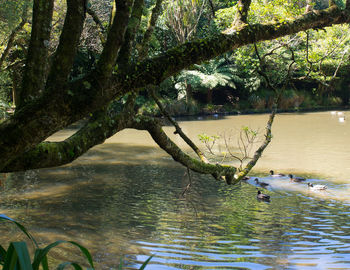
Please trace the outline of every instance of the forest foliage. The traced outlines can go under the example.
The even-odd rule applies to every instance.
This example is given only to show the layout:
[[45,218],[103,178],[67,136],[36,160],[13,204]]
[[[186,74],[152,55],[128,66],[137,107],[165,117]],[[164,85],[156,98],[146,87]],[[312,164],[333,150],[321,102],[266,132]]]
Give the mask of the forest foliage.
[[[257,46],[261,55],[267,54],[264,67],[276,86],[281,85],[293,53],[295,63],[292,72],[290,85],[283,95],[282,109],[315,108],[322,106],[335,106],[348,104],[348,95],[344,89],[345,79],[349,65],[349,25],[336,25],[328,28],[311,30],[271,41],[260,42]],[[183,71],[162,84],[160,93],[174,114],[201,113],[203,107],[210,108],[210,104],[223,105],[226,111],[266,109],[271,105],[273,93],[269,91],[262,77],[257,71],[260,63],[253,45],[248,45],[230,53]],[[192,39],[204,38],[230,27],[236,15],[236,7],[232,1],[184,0],[162,2],[162,11],[150,41],[149,52],[151,56],[161,53],[172,47]],[[10,36],[24,17],[28,22],[15,33],[15,37],[7,56],[1,62],[0,85],[0,111],[3,118],[15,103],[15,92],[19,85],[30,36],[31,0],[4,1],[0,8],[1,40],[0,53],[4,54]],[[107,0],[92,1],[89,5],[101,22],[99,26],[92,17],[88,15],[71,75],[72,79],[80,78],[93,68],[104,45],[100,37],[106,35],[110,18],[111,1]],[[304,13],[307,3],[302,1],[260,1],[252,1],[248,17],[248,23],[261,23],[265,21],[281,21]],[[64,1],[56,1],[53,18],[53,29],[50,44],[50,50],[52,54],[58,43],[60,32],[63,26],[63,15],[66,10]],[[136,38],[135,49],[140,45],[142,31],[146,30],[155,1],[146,1],[139,32]],[[144,95],[138,97],[138,103],[143,112],[158,113],[154,103]],[[325,8],[329,4],[323,1],[311,3],[314,9]],[[344,6],[344,2],[338,1],[337,5]],[[132,52],[136,60],[137,49]],[[189,101],[193,110],[188,110]]]

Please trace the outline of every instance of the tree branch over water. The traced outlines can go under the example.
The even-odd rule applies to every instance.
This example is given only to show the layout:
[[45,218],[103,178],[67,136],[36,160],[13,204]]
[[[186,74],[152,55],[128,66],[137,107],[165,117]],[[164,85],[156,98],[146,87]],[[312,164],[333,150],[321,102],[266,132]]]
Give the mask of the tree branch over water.
[[[10,165],[12,161],[34,148],[52,134],[70,124],[106,107],[112,101],[121,97],[127,93],[132,92],[137,93],[139,89],[151,84],[157,85],[165,79],[194,64],[202,62],[236,49],[242,46],[265,40],[269,40],[314,28],[321,28],[332,25],[350,22],[349,9],[341,10],[335,6],[328,9],[306,14],[293,20],[288,20],[281,22],[263,24],[243,25],[241,29],[224,32],[208,38],[185,43],[158,56],[141,61],[124,69],[114,69],[119,50],[124,42],[123,37],[127,27],[132,1],[122,1],[119,20],[115,20],[106,41],[105,48],[99,61],[97,69],[92,71],[81,79],[60,84],[58,88],[42,80],[39,85],[46,85],[45,91],[39,98],[27,103],[9,119],[0,124],[0,170]],[[167,140],[162,137],[158,128],[150,130],[154,136],[159,138],[162,142]],[[202,166],[203,162],[196,163],[189,160],[195,170]],[[184,162],[185,156],[173,153],[178,160]],[[234,169],[230,168],[227,174],[225,170],[219,169],[220,173],[231,175]],[[66,73],[65,70],[56,77],[63,78]],[[208,163],[210,173],[217,172]],[[47,91],[53,87],[55,88],[54,93]],[[266,140],[270,137],[267,132]],[[162,143],[162,147],[167,147]],[[75,37],[79,36],[76,32]]]

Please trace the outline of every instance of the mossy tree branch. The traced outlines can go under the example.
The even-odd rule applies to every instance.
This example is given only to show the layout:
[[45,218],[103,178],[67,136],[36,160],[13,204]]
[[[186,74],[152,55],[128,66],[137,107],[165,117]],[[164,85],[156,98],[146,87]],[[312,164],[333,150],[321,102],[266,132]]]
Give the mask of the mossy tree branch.
[[59,44],[55,53],[53,60],[51,69],[48,77],[47,84],[50,88],[61,89],[64,83],[66,83],[72,67],[82,31],[86,15],[86,0],[67,0],[67,13],[65,19],[63,29],[60,38]]
[[153,9],[152,10],[151,18],[150,18],[147,29],[143,37],[142,44],[141,42],[139,53],[139,59],[141,60],[145,59],[146,56],[147,58],[149,47],[149,42],[152,35],[154,31],[156,23],[161,12],[161,8],[163,0],[157,0],[155,5]]
[[[157,85],[165,79],[175,74],[181,70],[195,63],[199,63],[211,59],[224,53],[245,45],[255,43],[260,41],[269,40],[292,34],[312,28],[321,28],[350,21],[350,14],[335,7],[313,13],[309,13],[292,20],[287,20],[283,22],[248,25],[244,25],[240,30],[222,33],[210,38],[185,43],[158,56],[148,60],[139,63],[124,73],[116,74],[114,78],[116,83],[123,78],[124,81],[128,75],[127,84],[130,79],[130,86],[136,88],[150,84]],[[135,74],[131,77],[130,78],[130,74]]]
[[236,12],[234,21],[232,25],[233,28],[238,28],[243,24],[247,24],[248,12],[250,7],[251,1],[252,0],[239,0],[237,3],[237,12]]
[[[41,98],[34,101],[27,105],[14,116],[0,124],[0,167],[4,166],[20,154],[34,147],[55,132],[84,117],[88,114],[105,106],[113,99],[121,96],[130,91],[135,91],[139,88],[152,84],[157,85],[168,77],[195,63],[199,63],[245,45],[264,40],[269,40],[314,28],[320,28],[342,23],[350,22],[349,11],[341,10],[334,6],[328,9],[306,14],[293,20],[283,22],[251,25],[245,25],[241,30],[230,33],[222,33],[210,38],[186,43],[168,51],[160,56],[140,62],[126,70],[120,70],[112,76],[111,80],[106,79],[101,82],[101,76],[96,70],[80,80],[69,83],[62,91],[56,91],[55,95],[44,94]],[[102,65],[107,67],[108,63],[115,64],[109,61]]]
[[153,118],[144,116],[138,116],[134,121],[132,125],[133,128],[141,130],[147,130],[150,134],[155,142],[165,151],[176,161],[180,163],[186,167],[196,172],[204,174],[209,174],[213,175],[217,180],[222,178],[219,176],[224,176],[228,179],[232,179],[236,172],[236,168],[228,165],[211,164],[203,162],[191,157],[183,152],[166,134],[163,130],[161,125],[159,121]]
[[134,0],[115,0],[116,9],[112,24],[109,30],[106,42],[97,65],[97,69],[102,77],[100,79],[102,80],[111,76],[116,62],[119,51],[124,41],[124,37],[128,24],[129,19],[131,14],[132,7],[134,3]]
[[271,141],[272,136],[272,132],[271,130],[273,121],[276,113],[277,107],[276,105],[269,117],[266,127],[265,138],[263,142],[260,147],[256,150],[253,157],[247,164],[239,173],[235,175],[235,180],[239,181],[245,177],[251,170],[255,165],[256,163],[260,158],[263,152],[268,145]]
[[104,142],[108,138],[112,136],[123,129],[131,127],[134,113],[133,108],[133,104],[129,103],[120,114],[113,114],[107,109],[97,112],[75,133],[68,138],[61,142],[42,142],[32,149],[26,152],[3,168],[0,172],[7,172],[22,171],[32,169],[52,167],[64,165],[69,163],[76,159],[93,147]]
[[22,89],[18,94],[17,104],[18,108],[24,106],[28,101],[38,97],[41,92],[44,88],[46,75],[48,50],[51,30],[51,25],[53,12],[54,0],[34,0],[31,37],[23,77]]
[[22,29],[26,23],[27,21],[26,15],[24,15],[23,17],[22,15],[21,21],[18,25],[11,33],[9,37],[5,48],[0,58],[0,71],[1,69],[3,64],[9,52],[12,47],[16,36]]
[[[104,140],[113,135],[127,126],[128,119],[132,119],[134,113],[133,104],[135,99],[135,95],[129,95],[128,100],[123,112],[118,116],[110,114],[108,108],[103,109],[95,112],[88,122],[74,134],[63,142],[45,142],[41,143],[31,150],[26,152],[7,166],[3,171],[12,171],[32,169],[42,167],[49,167],[63,165],[71,162],[84,153],[93,146],[104,142]],[[138,10],[132,12],[131,18],[128,23],[134,23],[127,28],[124,42],[118,56],[117,64],[121,66],[127,66],[131,51],[130,47],[133,41],[141,19],[142,12],[143,0],[136,0],[133,8]]]
[[98,33],[102,44],[104,44],[106,42],[105,35],[105,28],[95,11],[92,8],[88,7],[87,9],[87,13],[91,16],[93,20],[98,27],[99,28],[99,32]]
[[197,155],[201,160],[201,161],[205,163],[209,163],[208,159],[206,158],[204,154],[195,144],[182,130],[180,126],[178,124],[169,114],[163,106],[156,94],[155,91],[155,87],[150,87],[149,92],[157,104],[161,112],[169,121],[175,128],[175,134],[179,134],[182,139],[186,142]]
[[132,10],[128,25],[126,31],[125,35],[125,39],[122,46],[121,47],[117,60],[117,64],[119,69],[125,69],[131,63],[129,63],[134,43],[136,33],[139,28],[141,20],[144,3],[144,0],[135,0]]

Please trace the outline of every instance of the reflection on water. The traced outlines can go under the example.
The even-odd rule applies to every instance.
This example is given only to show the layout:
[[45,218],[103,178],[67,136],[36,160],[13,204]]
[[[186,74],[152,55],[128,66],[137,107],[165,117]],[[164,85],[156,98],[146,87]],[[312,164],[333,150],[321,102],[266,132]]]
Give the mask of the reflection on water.
[[[285,178],[275,180],[260,174],[262,180],[270,183],[270,188],[263,192],[271,195],[271,203],[261,202],[256,199],[256,187],[248,183],[230,187],[209,177],[196,174],[192,174],[192,187],[183,198],[181,194],[188,183],[184,168],[176,164],[159,149],[144,145],[148,140],[136,132],[136,145],[131,146],[132,132],[127,131],[97,147],[70,165],[52,169],[46,169],[7,175],[6,189],[0,193],[0,212],[23,222],[33,233],[41,245],[60,239],[72,239],[88,247],[97,263],[97,269],[117,269],[120,256],[125,255],[125,262],[130,269],[135,269],[152,254],[155,255],[147,269],[350,269],[350,200],[338,200],[338,196],[325,196],[307,191],[306,185],[291,183]],[[310,182],[325,183],[329,186],[328,193],[344,191],[344,198],[350,198],[345,177],[338,181],[331,178],[326,181],[311,178]],[[0,226],[0,243],[24,238],[13,226]],[[67,245],[53,252],[54,257],[61,260],[79,259],[79,252]],[[286,127],[279,115],[275,130],[276,145],[265,155],[268,160],[275,159],[274,147],[289,140],[280,137],[285,131],[278,130],[278,126]],[[260,165],[265,173],[269,167],[285,173],[289,162],[276,164]],[[212,121],[202,121],[200,126],[214,129]],[[193,122],[182,122],[187,130],[192,130]],[[304,168],[294,165],[289,168],[302,173]],[[303,122],[308,115],[299,115],[296,122]],[[289,152],[296,151],[291,145],[296,143],[290,137]],[[324,112],[316,115],[322,118],[332,117]],[[313,174],[313,170],[305,168],[303,175]],[[290,122],[294,115],[285,115]],[[325,145],[319,147],[320,154]],[[247,120],[250,116],[241,116]]]

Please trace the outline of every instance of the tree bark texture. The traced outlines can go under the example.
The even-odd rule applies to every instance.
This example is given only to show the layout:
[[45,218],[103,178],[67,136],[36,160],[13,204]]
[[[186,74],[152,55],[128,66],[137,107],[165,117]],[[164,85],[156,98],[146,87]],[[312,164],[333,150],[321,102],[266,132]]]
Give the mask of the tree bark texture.
[[45,78],[47,74],[46,70],[48,66],[47,60],[52,24],[52,20],[54,0],[34,0],[33,9],[33,14],[31,35],[26,64],[23,77],[22,88],[18,95],[17,105],[22,108],[27,102],[36,98],[40,95],[44,88],[45,82]]

